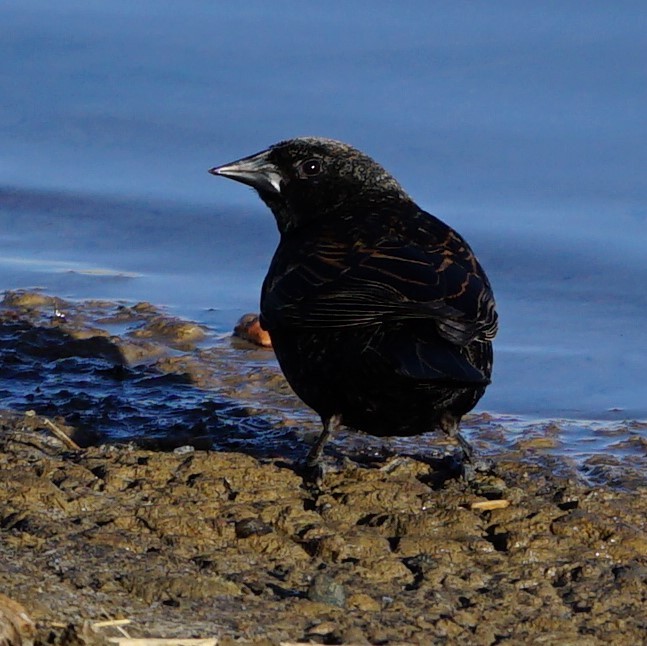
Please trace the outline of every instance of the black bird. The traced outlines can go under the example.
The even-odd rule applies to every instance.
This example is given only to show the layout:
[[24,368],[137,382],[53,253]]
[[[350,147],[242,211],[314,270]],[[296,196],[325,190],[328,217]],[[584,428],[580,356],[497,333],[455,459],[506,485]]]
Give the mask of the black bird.
[[327,438],[340,423],[376,436],[411,436],[439,428],[459,441],[468,460],[472,451],[458,432],[459,419],[474,407],[490,382],[493,358],[491,341],[498,330],[495,302],[488,278],[467,243],[456,231],[418,206],[387,171],[365,154],[346,144],[329,139],[306,137],[283,141],[259,153],[208,171],[252,186],[274,214],[281,237],[263,285],[261,299],[261,326],[268,331],[280,366],[295,393],[320,415],[325,428],[308,456],[308,466],[316,467]]

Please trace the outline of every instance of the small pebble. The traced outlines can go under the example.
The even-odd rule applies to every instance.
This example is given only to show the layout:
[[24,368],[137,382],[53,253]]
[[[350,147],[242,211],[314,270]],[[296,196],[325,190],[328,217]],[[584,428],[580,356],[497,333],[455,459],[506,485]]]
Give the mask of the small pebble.
[[346,597],[343,585],[339,583],[329,576],[321,572],[315,576],[310,585],[307,592],[307,596],[309,600],[335,606],[342,607],[345,605]]
[[254,535],[264,535],[272,532],[273,528],[259,518],[247,518],[236,522],[235,527],[236,538],[247,538]]
[[246,314],[240,318],[234,329],[234,335],[253,343],[262,347],[271,347],[272,345],[269,333],[262,328],[259,321],[259,316],[255,314]]
[[334,632],[337,628],[337,624],[332,621],[323,621],[308,628],[307,635],[314,635],[323,636]]
[[177,447],[173,451],[173,453],[179,455],[183,455],[195,452],[195,447],[190,445],[185,445]]

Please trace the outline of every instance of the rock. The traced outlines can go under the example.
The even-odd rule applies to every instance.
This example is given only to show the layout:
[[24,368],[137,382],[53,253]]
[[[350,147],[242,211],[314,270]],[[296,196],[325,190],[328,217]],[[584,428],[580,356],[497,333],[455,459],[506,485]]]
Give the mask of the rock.
[[237,522],[235,525],[235,531],[237,538],[247,538],[254,535],[264,535],[273,532],[273,528],[269,525],[258,518],[247,518]]
[[339,583],[325,573],[319,573],[313,579],[308,589],[307,594],[308,599],[312,601],[340,607],[344,607],[346,600],[346,596],[343,585]]
[[269,333],[262,328],[257,314],[245,314],[238,321],[234,329],[234,335],[246,340],[259,346],[270,348],[272,345]]

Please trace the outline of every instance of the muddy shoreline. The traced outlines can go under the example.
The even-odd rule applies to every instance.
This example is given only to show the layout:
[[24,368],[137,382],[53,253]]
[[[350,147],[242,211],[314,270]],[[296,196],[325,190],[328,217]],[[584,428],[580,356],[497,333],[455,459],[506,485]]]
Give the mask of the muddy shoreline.
[[[641,464],[598,457],[599,485],[567,461],[538,449],[551,443],[550,431],[496,447],[495,468],[467,485],[452,468],[451,446],[407,453],[353,439],[329,454],[330,467],[317,488],[301,479],[298,465],[318,424],[298,406],[265,351],[228,340],[215,349],[204,342],[210,332],[193,323],[175,320],[146,304],[69,303],[33,291],[7,293],[1,314],[4,411],[0,415],[0,592],[23,607],[36,625],[24,643],[93,644],[124,637],[218,637],[222,643],[468,643],[637,644],[647,633],[647,484]],[[75,450],[52,435],[52,423],[80,446]],[[104,619],[129,619],[124,627],[95,625]],[[486,431],[477,436],[477,446],[488,452]]]

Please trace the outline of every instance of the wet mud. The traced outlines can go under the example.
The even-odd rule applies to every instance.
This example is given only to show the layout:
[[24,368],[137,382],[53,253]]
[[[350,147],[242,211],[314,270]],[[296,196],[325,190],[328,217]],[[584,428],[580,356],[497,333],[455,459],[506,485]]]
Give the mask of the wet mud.
[[[504,437],[498,421],[484,414],[466,421],[477,449],[494,463],[469,483],[461,479],[449,443],[425,436],[414,446],[346,433],[330,446],[324,478],[316,485],[303,479],[299,466],[319,428],[317,420],[294,399],[267,350],[238,339],[218,338],[194,323],[176,320],[148,304],[70,303],[35,292],[7,293],[0,312],[0,389],[4,409],[0,416],[0,593],[0,625],[15,643],[97,644],[124,637],[218,638],[222,643],[483,644],[639,644],[647,633],[647,480],[644,476],[644,428],[636,422],[623,437],[631,459],[600,454],[579,465],[553,452],[560,433],[550,425],[534,428],[512,439]],[[128,619],[129,624],[118,627],[105,620]]]

